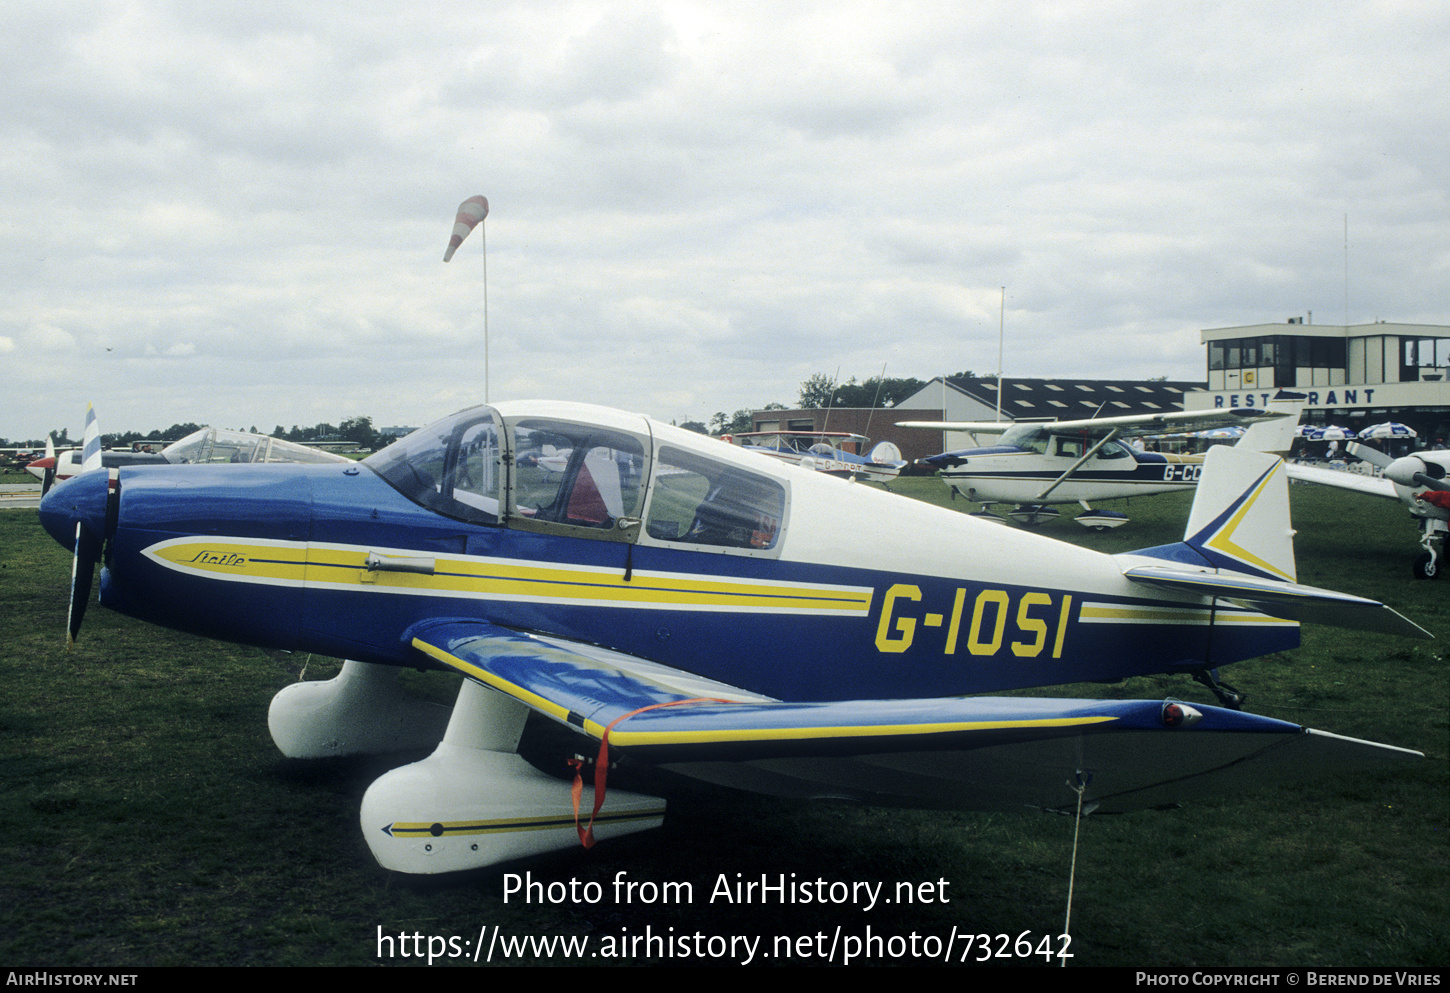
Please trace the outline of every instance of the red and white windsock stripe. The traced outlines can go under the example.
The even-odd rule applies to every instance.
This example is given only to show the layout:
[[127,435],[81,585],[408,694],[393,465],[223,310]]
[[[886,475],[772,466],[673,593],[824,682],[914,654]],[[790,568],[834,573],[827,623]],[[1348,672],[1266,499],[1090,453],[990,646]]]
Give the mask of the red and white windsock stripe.
[[478,195],[465,200],[460,206],[456,216],[454,228],[444,258],[445,262],[450,261],[454,253],[474,227],[486,217],[488,212],[488,203],[485,197]]

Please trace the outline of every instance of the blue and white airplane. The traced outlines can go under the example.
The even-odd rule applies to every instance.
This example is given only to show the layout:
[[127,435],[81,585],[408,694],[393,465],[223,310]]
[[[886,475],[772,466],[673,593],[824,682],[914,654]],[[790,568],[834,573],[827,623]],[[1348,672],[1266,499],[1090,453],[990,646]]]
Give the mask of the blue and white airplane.
[[1037,525],[1060,516],[1054,505],[1077,502],[1083,509],[1076,522],[1095,530],[1106,530],[1127,523],[1127,514],[1091,508],[1089,501],[1127,498],[1193,489],[1203,470],[1203,456],[1150,453],[1123,443],[1122,439],[1228,425],[1242,425],[1248,428],[1236,445],[1263,452],[1288,453],[1306,396],[1281,391],[1265,407],[1172,412],[1057,421],[987,422],[901,422],[898,426],[983,434],[1001,434],[996,444],[945,452],[919,461],[935,469],[953,494],[982,504],[980,515],[1001,521],[991,510],[996,503],[1015,506],[1008,514],[1021,525]]
[[[915,807],[1075,809],[1115,811],[1169,804],[1206,789],[1235,791],[1266,781],[1419,760],[1420,753],[1316,731],[1226,708],[1175,702],[975,696],[1013,689],[1159,673],[1195,674],[1214,686],[1217,666],[1297,646],[1301,619],[1424,637],[1427,632],[1378,602],[1297,584],[1282,462],[1241,449],[1210,452],[1183,542],[1112,557],[866,487],[857,487],[633,414],[576,404],[529,401],[468,408],[354,465],[132,466],[83,474],[51,490],[40,508],[45,528],[75,553],[72,629],[78,629],[95,564],[103,563],[100,603],[135,617],[206,636],[352,659],[335,680],[290,685],[273,700],[269,720],[275,742],[291,757],[377,751],[437,743],[429,758],[385,773],[365,792],[361,829],[383,867],[418,874],[469,869],[659,825],[665,801],[606,787],[610,749],[707,781],[792,797],[828,796]],[[531,710],[573,729],[599,758],[580,763],[577,786],[534,770],[515,750]],[[400,666],[458,671],[466,677],[445,726],[386,677]],[[563,472],[549,472],[516,456],[550,447],[571,453]]]

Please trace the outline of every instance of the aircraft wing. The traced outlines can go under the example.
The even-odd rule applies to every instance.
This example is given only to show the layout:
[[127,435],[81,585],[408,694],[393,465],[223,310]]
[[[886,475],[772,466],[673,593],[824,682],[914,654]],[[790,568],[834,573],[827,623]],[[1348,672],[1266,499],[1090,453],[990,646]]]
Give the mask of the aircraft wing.
[[1398,499],[1398,495],[1392,482],[1382,477],[1375,477],[1345,470],[1336,470],[1294,463],[1286,463],[1286,469],[1290,478],[1294,480],[1339,488],[1390,499]]
[[[1076,431],[1099,437],[1116,428],[1119,437],[1173,431],[1192,431],[1225,424],[1248,424],[1259,420],[1292,415],[1279,411],[1261,408],[1225,408],[1197,411],[1176,411],[1161,413],[1067,420],[1018,423],[1033,423],[1056,432]],[[909,421],[899,422],[897,426],[978,433],[1000,433],[1013,426],[1013,422],[991,422]]]
[[1294,778],[1309,769],[1368,767],[1423,758],[1420,753],[1316,732],[1287,722],[1196,704],[1177,725],[1167,702],[997,697],[807,702],[784,702],[754,695],[670,668],[579,643],[539,638],[471,620],[438,620],[411,629],[412,644],[429,657],[595,739],[602,738],[631,756],[702,779],[778,795],[848,797],[868,802],[962,809],[1073,808],[1077,799],[1069,781],[1085,781],[1088,809],[1125,810],[1171,803],[1208,790],[1241,788]]
[[[998,434],[1003,433],[1014,426],[1014,421],[974,422],[924,421],[896,422],[898,427],[917,428],[941,430],[963,431],[975,434]],[[1045,424],[1053,424],[1056,422],[1041,422]]]

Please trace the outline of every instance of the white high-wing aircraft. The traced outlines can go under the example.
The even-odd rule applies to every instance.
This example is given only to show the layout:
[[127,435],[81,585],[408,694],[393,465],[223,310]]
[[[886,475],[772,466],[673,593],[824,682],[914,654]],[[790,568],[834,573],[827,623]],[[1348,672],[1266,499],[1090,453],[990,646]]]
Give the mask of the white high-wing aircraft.
[[1415,578],[1430,579],[1439,575],[1445,540],[1450,531],[1450,484],[1446,481],[1450,470],[1450,451],[1421,451],[1395,459],[1362,442],[1350,441],[1346,447],[1348,452],[1382,470],[1383,476],[1370,476],[1355,472],[1289,463],[1287,467],[1290,478],[1400,501],[1418,523],[1423,551],[1411,564]]
[[1202,455],[1178,455],[1141,451],[1118,439],[1196,430],[1229,424],[1247,424],[1248,430],[1236,445],[1260,452],[1287,453],[1293,441],[1293,433],[1306,397],[1281,390],[1265,408],[1232,408],[1059,421],[990,422],[901,422],[899,426],[1002,435],[997,445],[946,452],[920,461],[935,467],[953,494],[982,504],[981,515],[998,519],[990,507],[1001,502],[1016,506],[1008,515],[1023,525],[1035,525],[1060,516],[1053,504],[1079,503],[1085,511],[1075,519],[1086,527],[1102,531],[1128,522],[1127,514],[1093,509],[1088,501],[1151,495],[1194,488],[1198,483],[1204,464]]
[[[1297,584],[1283,462],[1242,448],[1210,451],[1182,542],[1111,556],[823,475],[634,414],[577,404],[525,401],[470,408],[418,431],[360,463],[125,467],[82,474],[50,490],[39,513],[47,532],[74,552],[70,633],[78,631],[96,564],[100,564],[102,605],[158,624],[243,643],[351,658],[334,681],[293,683],[273,698],[268,724],[281,751],[296,759],[437,745],[429,758],[388,771],[369,787],[360,807],[363,834],[382,866],[416,874],[468,869],[653,827],[664,818],[664,800],[606,788],[611,749],[690,777],[771,794],[923,807],[1124,811],[1175,803],[1192,794],[1423,759],[1421,753],[1325,733],[1231,709],[1166,700],[1059,699],[976,694],[1157,673],[1190,674],[1220,691],[1217,667],[1297,646],[1300,620],[1415,636],[1429,633],[1378,602]],[[578,761],[574,785],[536,770],[516,753],[530,711],[570,728],[594,762]],[[466,676],[445,728],[387,679],[398,667],[433,668]],[[547,443],[571,455],[560,473],[518,457]]]

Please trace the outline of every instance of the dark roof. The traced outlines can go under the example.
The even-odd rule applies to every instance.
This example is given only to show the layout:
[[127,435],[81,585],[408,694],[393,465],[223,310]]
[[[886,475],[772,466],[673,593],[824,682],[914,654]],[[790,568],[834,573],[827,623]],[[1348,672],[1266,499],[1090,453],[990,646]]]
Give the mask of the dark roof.
[[[1009,379],[1005,380],[1002,408],[1003,415],[1012,419],[1037,418],[1069,419],[1096,416],[1129,415],[1183,410],[1183,392],[1206,389],[1206,382],[1185,381],[1090,380],[1080,379]],[[948,378],[948,385],[988,407],[997,406],[997,385],[996,380]]]

